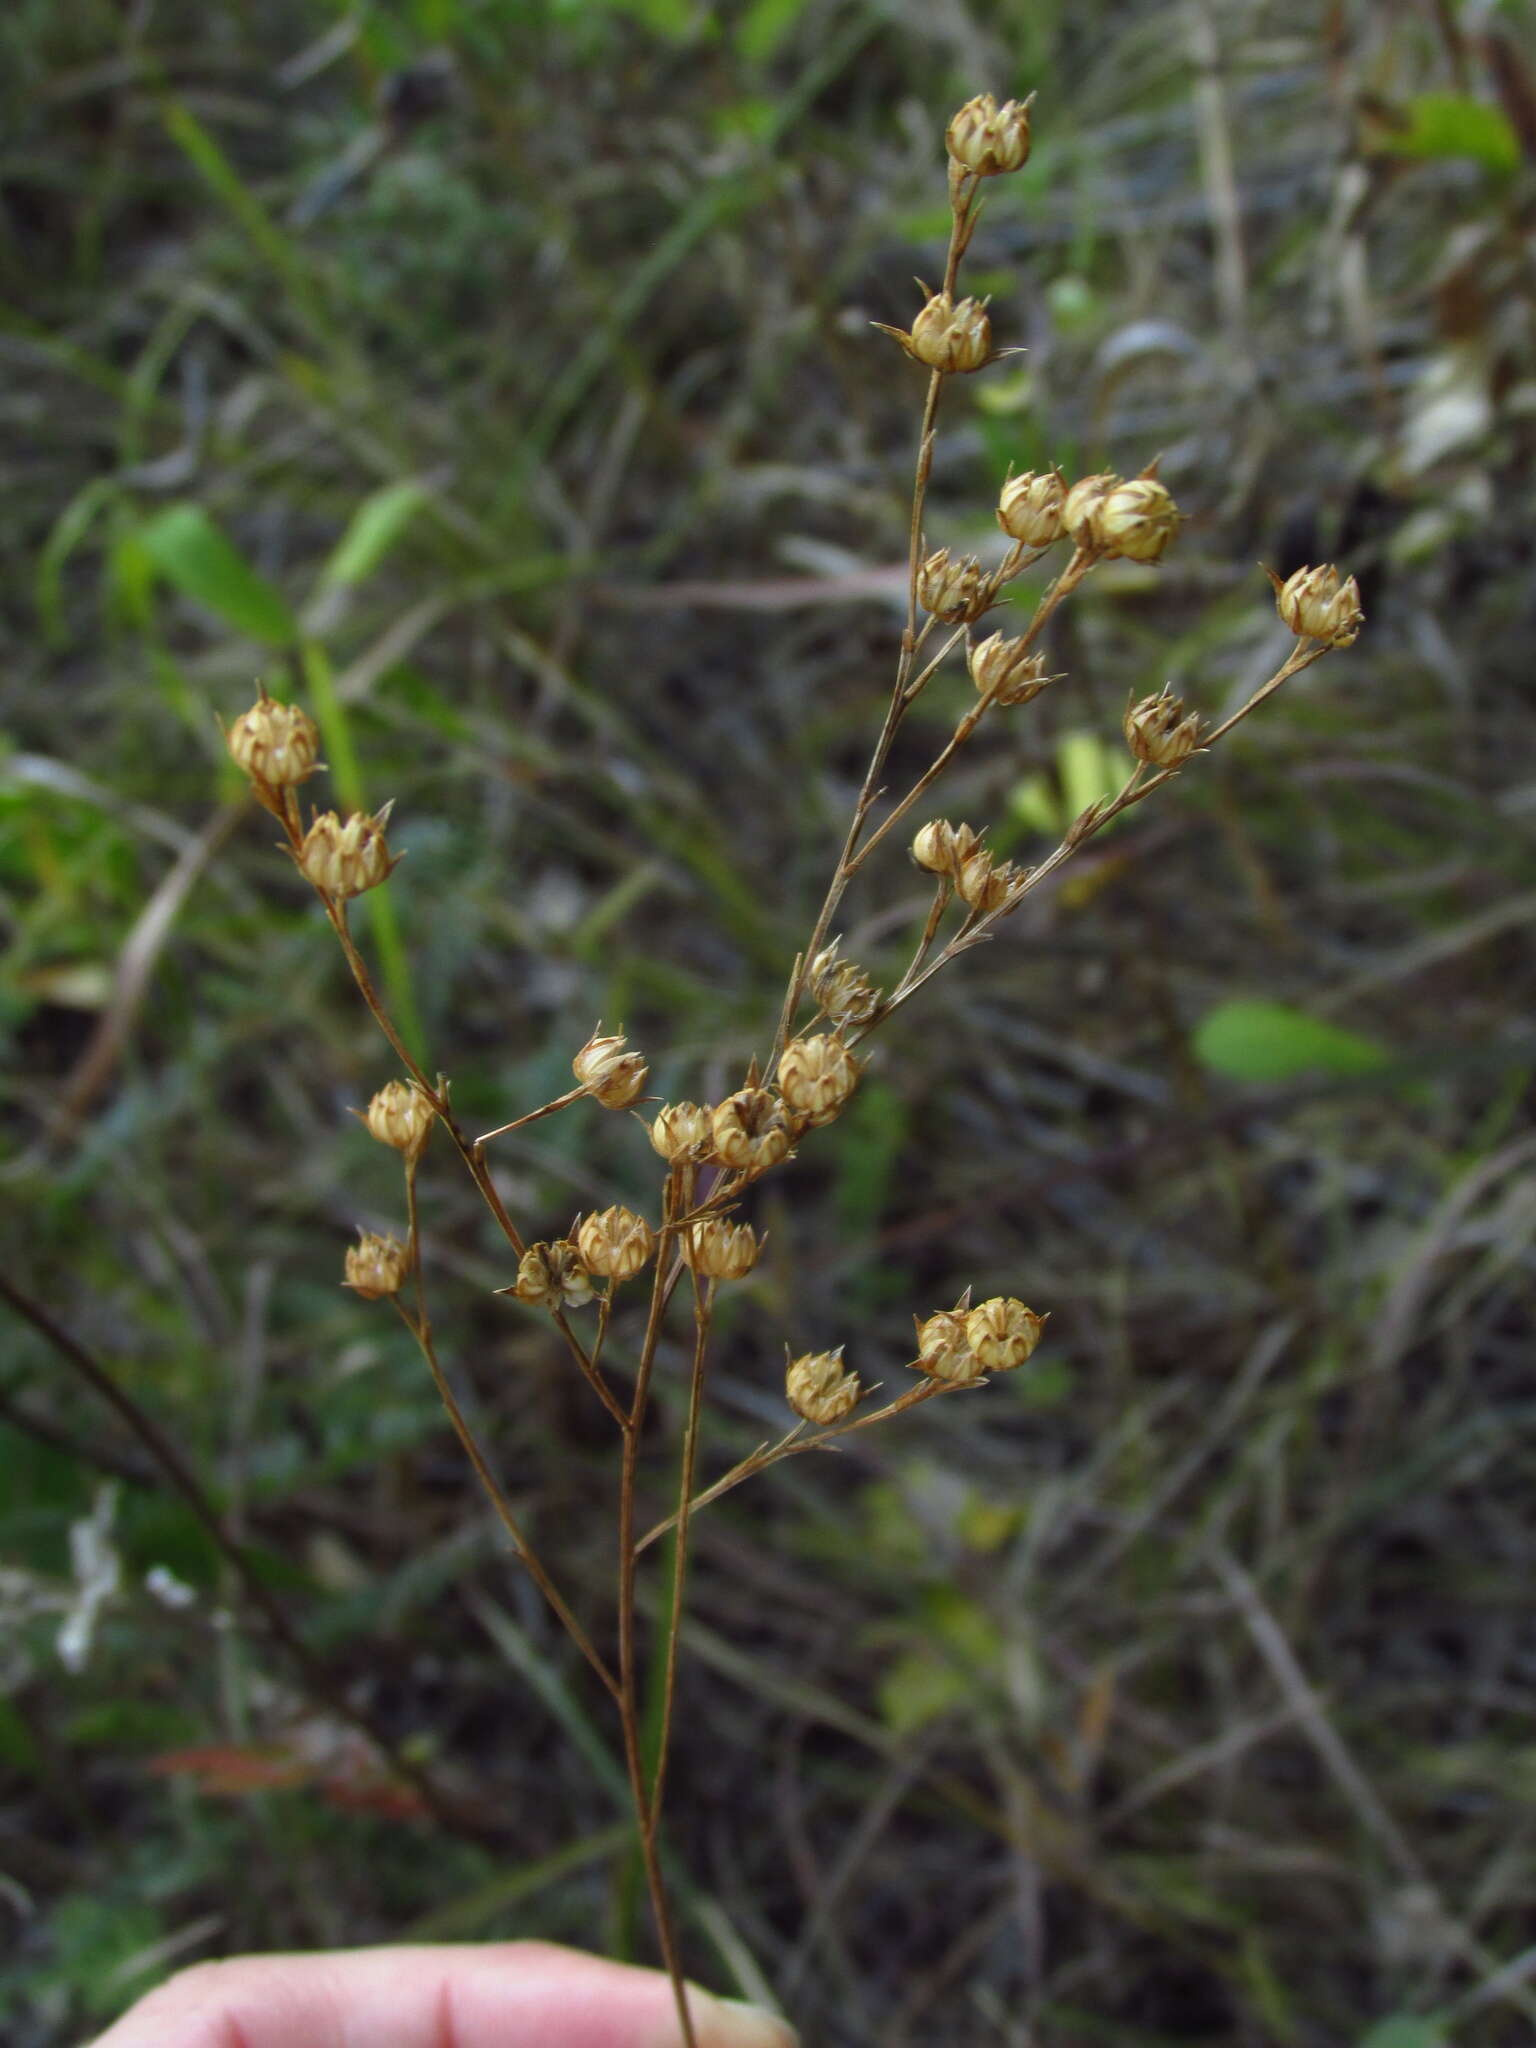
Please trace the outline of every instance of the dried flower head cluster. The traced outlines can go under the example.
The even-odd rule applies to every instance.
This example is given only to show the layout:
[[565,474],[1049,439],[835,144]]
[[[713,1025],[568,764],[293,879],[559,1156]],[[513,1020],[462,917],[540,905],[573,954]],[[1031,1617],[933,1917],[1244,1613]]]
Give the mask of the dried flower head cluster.
[[[379,994],[348,924],[347,904],[391,874],[387,805],[375,813],[321,811],[304,826],[295,790],[318,768],[319,729],[303,709],[260,695],[228,728],[228,751],[274,816],[403,1072],[382,1086],[362,1114],[369,1132],[403,1161],[408,1238],[364,1233],[345,1255],[345,1284],[367,1299],[389,1300],[415,1337],[476,1472],[521,1560],[616,1705],[623,1723],[640,1843],[685,2042],[697,2048],[671,1934],[656,1838],[662,1773],[648,1779],[639,1734],[636,1573],[651,1538],[676,1530],[676,1588],[681,1589],[692,1510],[782,1459],[1028,1364],[1046,1321],[1017,1297],[1000,1295],[916,1318],[915,1381],[877,1407],[837,1347],[786,1356],[784,1395],[796,1423],[779,1442],[748,1454],[699,1495],[694,1492],[718,1289],[752,1273],[763,1247],[750,1213],[759,1180],[792,1162],[851,1102],[867,1062],[863,1045],[1105,827],[1149,798],[1196,755],[1216,745],[1290,678],[1356,638],[1363,620],[1356,583],[1327,564],[1272,579],[1279,615],[1297,642],[1273,676],[1217,725],[1187,706],[1171,686],[1129,700],[1122,727],[1131,758],[1121,788],[1082,811],[1031,867],[996,858],[981,827],[913,814],[983,725],[1068,679],[1048,674],[1045,637],[1058,612],[1104,562],[1157,563],[1180,534],[1181,513],[1153,463],[1129,478],[1105,468],[1072,480],[1056,466],[1007,478],[995,508],[1007,549],[996,563],[921,539],[936,445],[935,422],[950,380],[983,371],[997,357],[990,309],[959,287],[985,181],[1020,170],[1031,154],[1030,104],[980,94],[958,110],[946,128],[950,230],[944,273],[907,329],[885,329],[928,375],[913,488],[907,614],[885,714],[823,899],[789,973],[770,1047],[703,1100],[664,1101],[636,1139],[629,1175],[662,1167],[652,1221],[627,1199],[604,1201],[558,1236],[525,1238],[488,1161],[493,1140],[552,1115],[637,1108],[651,1075],[646,1057],[600,1025],[570,1057],[576,1087],[475,1138],[457,1120],[447,1082],[416,1063]],[[451,1391],[436,1350],[422,1259],[416,1183],[424,1146],[438,1124],[479,1192],[516,1268],[502,1295],[547,1317],[550,1346],[562,1346],[618,1432],[618,1656],[599,1646],[535,1552]],[[861,963],[844,957],[834,927],[842,901],[901,827],[913,861],[937,886],[919,893],[907,959],[878,986]],[[675,1511],[646,1536],[636,1521],[653,1381],[668,1333],[684,1317],[692,1322],[692,1354]],[[975,689],[919,774],[893,790],[896,734],[932,709],[927,686],[949,660],[963,664]],[[979,635],[977,625],[1025,571],[1064,542],[1060,565],[1019,632]],[[665,1762],[680,1608],[671,1604],[660,1753]],[[907,915],[899,861],[877,922],[888,933]],[[616,1384],[611,1354],[627,1343],[631,1371]],[[636,1281],[649,1306],[632,1316],[624,1287]],[[592,1307],[580,1331],[566,1313]]]

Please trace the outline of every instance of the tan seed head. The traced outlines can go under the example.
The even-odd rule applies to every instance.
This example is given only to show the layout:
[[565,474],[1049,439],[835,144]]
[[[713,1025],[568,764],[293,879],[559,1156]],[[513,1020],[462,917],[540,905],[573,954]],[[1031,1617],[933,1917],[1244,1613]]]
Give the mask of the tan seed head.
[[861,1390],[858,1376],[842,1367],[843,1349],[840,1345],[835,1351],[804,1355],[787,1362],[785,1390],[788,1403],[794,1412],[804,1420],[819,1424],[829,1424],[843,1418],[857,1403]]
[[1033,1353],[1039,1341],[1045,1321],[1015,1298],[994,1297],[971,1309],[966,1319],[966,1338],[982,1369],[988,1372],[1005,1372],[1023,1365]]
[[726,1098],[713,1112],[711,1137],[715,1156],[727,1167],[747,1173],[762,1173],[786,1157],[791,1144],[779,1097],[768,1089],[749,1086]]
[[711,1111],[690,1101],[664,1105],[649,1127],[650,1142],[661,1157],[674,1164],[701,1157],[711,1138]]
[[951,119],[946,132],[946,143],[951,160],[979,178],[1018,171],[1028,160],[1031,146],[1029,102],[1006,101],[1000,107],[992,93],[977,95],[960,107]]
[[779,1061],[777,1081],[784,1104],[801,1121],[815,1126],[830,1121],[838,1114],[856,1088],[861,1071],[859,1063],[837,1034],[819,1033],[789,1041]]
[[240,768],[256,783],[271,789],[284,789],[301,783],[313,773],[318,761],[320,733],[313,719],[299,706],[277,702],[261,689],[255,704],[235,719],[225,735],[228,752]]
[[409,1258],[406,1248],[392,1236],[360,1232],[358,1244],[348,1248],[345,1258],[345,1285],[366,1299],[386,1298],[398,1294],[405,1283],[409,1270]]
[[960,1310],[938,1312],[916,1323],[919,1355],[912,1368],[957,1385],[971,1384],[983,1376],[983,1367],[970,1348],[966,1334],[966,1313]]
[[332,810],[315,815],[296,856],[301,872],[323,893],[341,902],[363,893],[385,881],[400,857],[390,855],[385,832],[391,806],[387,805],[376,814],[353,813],[344,821]]
[[1125,481],[1114,473],[1099,473],[1080,480],[1068,489],[1062,508],[1062,525],[1079,549],[1089,553],[1103,553],[1104,544],[1097,525],[1097,516],[1104,499]]
[[629,1106],[641,1095],[648,1077],[648,1066],[643,1054],[624,1050],[627,1042],[623,1032],[602,1036],[601,1026],[573,1058],[572,1069],[577,1081],[603,1106],[616,1109]]
[[1063,509],[1067,495],[1066,481],[1059,471],[1053,470],[1039,474],[1029,472],[1008,481],[1003,488],[997,510],[998,524],[1009,537],[1032,549],[1049,546],[1062,536],[1063,529]]
[[1026,703],[1043,691],[1049,681],[1044,655],[1031,653],[1024,638],[1005,639],[1000,633],[994,635],[968,649],[968,666],[973,683],[983,698],[1004,707]]
[[631,1278],[646,1265],[655,1247],[655,1235],[644,1218],[623,1206],[614,1206],[588,1216],[580,1224],[577,1235],[578,1255],[589,1273],[622,1281]]
[[717,1279],[738,1279],[751,1272],[762,1246],[749,1225],[732,1223],[725,1218],[710,1218],[690,1226],[681,1233],[681,1249],[685,1262],[701,1277]]
[[979,914],[992,912],[1006,905],[1025,878],[1024,873],[1013,862],[995,863],[991,854],[981,847],[962,863],[957,876],[957,892],[970,909]]
[[979,561],[972,556],[953,558],[947,548],[926,555],[918,568],[917,593],[919,604],[933,616],[950,623],[968,622],[982,616],[992,601],[992,589]]
[[363,1119],[371,1135],[380,1142],[398,1151],[409,1161],[418,1158],[429,1137],[435,1114],[427,1099],[412,1082],[397,1079],[388,1083],[371,1098]]
[[581,1264],[577,1246],[567,1239],[529,1244],[520,1258],[516,1282],[510,1289],[503,1290],[528,1305],[545,1309],[552,1313],[565,1308],[582,1306],[591,1301],[593,1292],[590,1275]]
[[913,859],[920,868],[958,880],[961,869],[981,848],[981,837],[966,824],[955,825],[944,819],[932,821],[921,829],[914,839],[911,850]]
[[837,1028],[848,1031],[862,1027],[874,1017],[879,1007],[880,993],[857,964],[840,958],[839,943],[835,941],[813,958],[808,977],[812,994],[819,1007]]
[[1337,568],[1331,563],[1300,569],[1282,583],[1272,572],[1268,572],[1276,591],[1279,616],[1297,637],[1318,639],[1334,647],[1347,647],[1355,641],[1365,620],[1356,579],[1352,576],[1341,583]]
[[1183,702],[1166,685],[1162,691],[1128,706],[1122,723],[1126,741],[1136,760],[1160,768],[1178,767],[1199,747],[1203,723],[1196,712],[1185,713]]
[[1154,476],[1146,475],[1117,483],[1098,503],[1092,520],[1105,554],[1143,562],[1159,560],[1178,533],[1181,515],[1170,493]]
[[990,322],[985,303],[969,297],[956,302],[948,295],[941,293],[930,296],[912,323],[910,332],[890,328],[910,356],[929,368],[948,374],[963,374],[981,369],[993,356]]

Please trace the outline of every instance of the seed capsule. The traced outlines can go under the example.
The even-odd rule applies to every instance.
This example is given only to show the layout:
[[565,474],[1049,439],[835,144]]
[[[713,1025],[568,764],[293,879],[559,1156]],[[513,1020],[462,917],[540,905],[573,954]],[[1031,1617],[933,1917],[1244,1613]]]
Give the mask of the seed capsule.
[[300,706],[282,703],[269,697],[263,687],[255,704],[235,719],[225,736],[227,748],[234,761],[254,782],[275,790],[290,787],[306,781],[317,765],[320,736],[316,723]]
[[701,1156],[711,1137],[711,1111],[690,1101],[664,1105],[649,1127],[651,1143],[660,1156],[674,1164]]
[[1099,500],[1091,520],[1105,554],[1150,563],[1160,558],[1175,537],[1180,524],[1180,513],[1170,493],[1154,476],[1146,475],[1118,483]]
[[859,1399],[861,1388],[856,1374],[842,1369],[843,1346],[834,1351],[804,1355],[787,1363],[785,1396],[792,1410],[804,1420],[819,1424],[827,1424],[839,1420],[853,1408]]
[[363,1118],[369,1133],[380,1142],[398,1151],[408,1160],[417,1159],[426,1144],[436,1114],[422,1092],[410,1082],[396,1079],[388,1083],[372,1097]]
[[1319,639],[1334,647],[1349,647],[1357,637],[1364,620],[1357,580],[1352,576],[1341,583],[1337,568],[1330,563],[1298,570],[1284,582],[1268,571],[1277,595],[1277,609],[1282,620],[1297,637]]
[[366,1299],[387,1298],[399,1293],[408,1275],[409,1260],[406,1248],[392,1236],[360,1232],[358,1244],[348,1248],[345,1258],[345,1285]]
[[840,957],[838,941],[834,941],[813,959],[809,975],[811,992],[819,1007],[839,1030],[857,1029],[870,1021],[879,1009],[880,993],[856,964]]
[[957,879],[963,866],[981,847],[980,836],[966,824],[955,825],[946,820],[933,820],[921,829],[913,841],[911,852],[916,864],[927,871]]
[[1022,103],[1010,100],[999,106],[993,94],[979,94],[959,108],[947,126],[946,143],[950,157],[962,167],[980,178],[1017,171],[1028,161],[1031,145],[1029,100]]
[[998,524],[1009,537],[1032,549],[1049,546],[1062,536],[1063,529],[1063,508],[1068,494],[1065,480],[1059,471],[1053,470],[1042,474],[1030,472],[1008,481],[1003,488],[997,510]]
[[1114,473],[1099,473],[1080,480],[1068,490],[1062,508],[1062,525],[1078,548],[1086,552],[1102,553],[1103,545],[1096,523],[1098,510],[1109,493],[1125,481]]
[[593,1291],[589,1272],[582,1266],[577,1245],[567,1239],[529,1244],[520,1258],[516,1283],[507,1291],[528,1305],[548,1309],[551,1313],[566,1307],[581,1307],[591,1300]]
[[384,882],[400,858],[389,853],[385,832],[391,805],[387,805],[376,814],[353,813],[344,821],[333,811],[318,813],[309,827],[296,858],[301,871],[320,891],[336,900],[348,900]]
[[991,853],[981,847],[962,863],[957,876],[957,892],[970,909],[979,914],[991,912],[1004,907],[1025,878],[1024,872],[1011,862],[995,864]]
[[681,1248],[684,1261],[701,1277],[720,1279],[737,1279],[745,1276],[755,1265],[762,1246],[749,1225],[732,1223],[722,1218],[711,1218],[690,1226],[681,1233]]
[[1045,656],[1030,653],[1024,638],[1006,639],[999,633],[968,650],[968,667],[973,683],[984,699],[1002,706],[1020,705],[1027,702],[1044,690],[1049,680],[1045,672]]
[[993,592],[979,561],[974,557],[952,558],[949,549],[942,549],[928,555],[919,566],[917,581],[918,602],[930,614],[949,623],[968,622],[982,615],[992,602]]
[[1124,736],[1137,761],[1161,768],[1177,767],[1199,747],[1203,723],[1197,713],[1185,714],[1183,702],[1165,686],[1162,692],[1147,697],[1128,707],[1123,722]]
[[819,1033],[789,1041],[779,1061],[777,1081],[784,1104],[803,1122],[816,1126],[833,1120],[857,1087],[861,1069],[858,1062],[836,1034]]
[[972,1384],[983,1376],[983,1367],[970,1348],[966,1333],[966,1312],[958,1310],[937,1312],[924,1320],[915,1319],[919,1354],[912,1368],[953,1384]]
[[715,1155],[725,1165],[740,1172],[761,1173],[781,1161],[789,1152],[790,1140],[779,1096],[761,1087],[747,1087],[726,1098],[713,1112],[711,1137]]
[[966,1319],[966,1339],[984,1371],[1001,1372],[1015,1369],[1028,1361],[1039,1341],[1045,1321],[1015,1298],[994,1297],[971,1309]]
[[580,1259],[590,1273],[622,1281],[631,1278],[645,1266],[655,1247],[655,1236],[644,1218],[623,1206],[614,1206],[584,1218],[578,1229],[577,1242]]
[[913,321],[912,329],[903,342],[909,354],[927,367],[949,374],[975,372],[992,358],[992,342],[989,316],[984,303],[968,296],[957,303],[944,292],[931,296]]
[[605,1107],[622,1109],[634,1102],[643,1090],[648,1076],[648,1064],[641,1053],[624,1051],[627,1042],[623,1032],[602,1036],[599,1029],[572,1059],[573,1073],[589,1094]]

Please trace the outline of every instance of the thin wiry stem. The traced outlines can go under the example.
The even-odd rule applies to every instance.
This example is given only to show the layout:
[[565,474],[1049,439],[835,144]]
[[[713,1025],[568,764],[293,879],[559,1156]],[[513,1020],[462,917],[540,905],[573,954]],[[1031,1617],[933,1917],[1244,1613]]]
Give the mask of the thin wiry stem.
[[467,1420],[439,1361],[425,1298],[416,1189],[416,1162],[410,1161],[406,1169],[409,1236],[408,1246],[416,1305],[414,1317],[397,1296],[392,1298],[398,1313],[418,1344],[451,1424],[479,1482],[520,1559],[569,1636],[611,1695],[619,1697],[617,1681],[528,1541]]
[[687,1413],[681,1452],[672,1591],[664,1651],[665,1659],[659,1741],[650,1798],[651,1825],[660,1825],[675,1699],[676,1675],[687,1566],[693,1483],[713,1307],[714,1281],[701,1281],[694,1274],[695,1336]]
[[[740,1484],[788,1457],[831,1447],[839,1438],[873,1426],[912,1409],[938,1394],[963,1391],[959,1384],[928,1377],[882,1407],[828,1427],[813,1436],[802,1436],[802,1423],[772,1446],[761,1446],[688,1502],[689,1515],[711,1504]],[[644,1551],[680,1522],[681,1509],[651,1527],[637,1543],[637,1554]]]

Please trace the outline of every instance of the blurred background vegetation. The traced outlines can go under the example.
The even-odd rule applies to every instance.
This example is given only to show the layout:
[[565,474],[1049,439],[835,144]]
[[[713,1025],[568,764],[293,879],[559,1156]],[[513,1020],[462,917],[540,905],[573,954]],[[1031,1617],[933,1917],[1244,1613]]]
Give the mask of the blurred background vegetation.
[[[252,1947],[533,1933],[648,1957],[612,1727],[483,1513],[403,1330],[336,1286],[349,1233],[400,1222],[395,1166],[347,1114],[392,1072],[318,916],[223,758],[219,730],[261,678],[318,709],[339,795],[396,802],[406,868],[360,922],[398,1008],[478,1129],[556,1093],[593,1019],[624,1020],[666,1092],[710,1099],[765,1045],[787,963],[817,901],[891,672],[919,377],[867,323],[905,318],[943,259],[942,122],[965,95],[1039,91],[1033,162],[990,194],[972,279],[1023,356],[958,391],[944,413],[931,536],[983,547],[1006,467],[1162,467],[1190,521],[1164,570],[1103,572],[1053,633],[1062,684],[965,761],[945,806],[1024,860],[1118,768],[1124,696],[1172,683],[1212,712],[1268,674],[1286,641],[1258,568],[1334,557],[1363,580],[1369,627],[897,1020],[851,1114],[757,1200],[770,1251],[728,1301],[705,1458],[711,1472],[782,1427],[781,1350],[842,1342],[865,1375],[899,1377],[911,1322],[973,1282],[1053,1313],[1033,1372],[746,1487],[699,1519],[673,1809],[689,1967],[722,1989],[781,1999],[814,2044],[1498,2048],[1536,2039],[1536,1122],[1536,704],[1536,105],[1530,0],[753,0],[714,9],[686,0],[11,0],[0,26],[0,702],[4,1276],[104,1367],[192,1467],[310,1661],[299,1665],[174,1486],[57,1340],[0,1307],[0,2027],[19,2048],[76,2041],[178,1963]],[[456,1373],[539,1540],[605,1628],[611,1445],[543,1323],[487,1290],[512,1278],[465,1182],[434,1149],[426,1180],[439,1318]],[[642,1134],[594,1110],[535,1127],[498,1153],[507,1201],[540,1234],[651,1174]],[[896,851],[847,904],[845,950],[888,979],[926,895]],[[490,1838],[411,1810],[355,1729],[359,1713],[490,1821]],[[965,687],[954,680],[911,743],[933,742]]]

